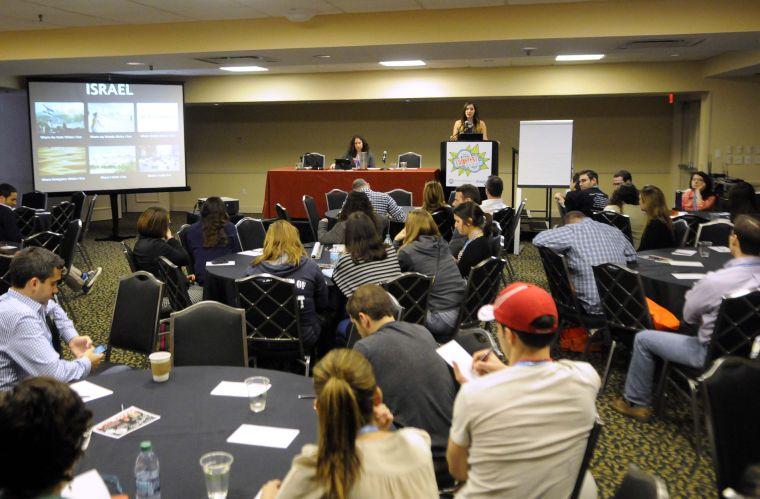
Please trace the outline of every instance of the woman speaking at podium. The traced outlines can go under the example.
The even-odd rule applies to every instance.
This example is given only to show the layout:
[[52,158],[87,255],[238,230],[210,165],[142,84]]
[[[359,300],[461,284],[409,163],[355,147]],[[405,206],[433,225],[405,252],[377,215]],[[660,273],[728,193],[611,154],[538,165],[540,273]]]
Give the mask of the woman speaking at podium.
[[467,133],[475,133],[483,135],[483,140],[488,140],[486,125],[484,121],[480,120],[478,111],[476,105],[471,102],[466,102],[464,106],[461,119],[460,119],[455,122],[450,140],[454,141],[458,140],[460,134]]

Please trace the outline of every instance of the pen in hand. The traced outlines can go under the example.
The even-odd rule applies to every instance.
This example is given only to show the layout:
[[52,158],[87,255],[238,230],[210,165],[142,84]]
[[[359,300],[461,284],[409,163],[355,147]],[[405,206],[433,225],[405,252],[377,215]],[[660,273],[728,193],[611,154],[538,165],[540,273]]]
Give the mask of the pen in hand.
[[482,362],[486,360],[493,351],[493,349],[488,349],[478,360],[478,361]]

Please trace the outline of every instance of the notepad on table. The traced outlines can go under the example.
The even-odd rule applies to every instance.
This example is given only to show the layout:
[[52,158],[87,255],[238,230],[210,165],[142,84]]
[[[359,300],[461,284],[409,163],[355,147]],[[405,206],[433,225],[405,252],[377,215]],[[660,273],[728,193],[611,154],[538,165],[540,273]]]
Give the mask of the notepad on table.
[[[210,394],[214,396],[245,397],[249,397],[249,392],[244,382],[221,381],[211,392]],[[254,396],[268,390],[272,385],[255,385],[260,391],[260,393],[253,393]]]
[[680,280],[698,280],[703,278],[707,274],[699,273],[673,273],[672,276]]
[[233,260],[229,260],[231,261],[226,261],[216,262],[210,261],[206,262],[206,266],[231,266],[235,265],[235,261]]
[[703,263],[698,261],[673,260],[670,260],[669,264],[674,266],[689,267],[704,267]]
[[231,443],[284,449],[288,447],[300,432],[298,429],[282,428],[247,424],[243,424],[228,437],[227,442]]
[[70,384],[70,388],[76,392],[85,403],[100,398],[113,394],[113,391],[100,386],[85,380]]
[[696,252],[696,250],[682,249],[678,249],[674,251],[671,254],[679,256],[693,256]]
[[710,246],[710,249],[719,253],[730,253],[730,248],[729,248],[725,246]]

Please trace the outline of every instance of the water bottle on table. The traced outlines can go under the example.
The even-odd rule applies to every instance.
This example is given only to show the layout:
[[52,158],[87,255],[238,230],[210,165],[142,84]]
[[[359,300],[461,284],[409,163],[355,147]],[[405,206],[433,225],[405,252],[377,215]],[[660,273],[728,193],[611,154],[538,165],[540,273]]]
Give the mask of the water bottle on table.
[[136,484],[135,499],[161,499],[160,487],[159,464],[158,459],[152,449],[151,441],[143,441],[140,445],[140,453],[137,458],[135,466],[135,476]]

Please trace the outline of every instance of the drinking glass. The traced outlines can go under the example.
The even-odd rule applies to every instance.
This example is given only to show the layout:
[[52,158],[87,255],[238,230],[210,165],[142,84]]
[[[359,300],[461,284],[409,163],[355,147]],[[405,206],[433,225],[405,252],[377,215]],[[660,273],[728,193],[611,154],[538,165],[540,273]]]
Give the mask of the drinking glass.
[[266,404],[267,393],[271,386],[270,380],[268,378],[261,376],[254,376],[246,379],[245,382],[247,388],[249,399],[250,410],[255,413],[261,412],[265,410]]
[[215,451],[203,455],[200,459],[200,464],[203,470],[207,491],[207,497],[210,499],[226,499],[229,487],[229,475],[231,466],[234,460],[233,456],[227,452]]
[[712,246],[712,242],[708,241],[700,241],[697,246],[698,252],[700,257],[705,258],[709,257],[710,253],[710,246]]

